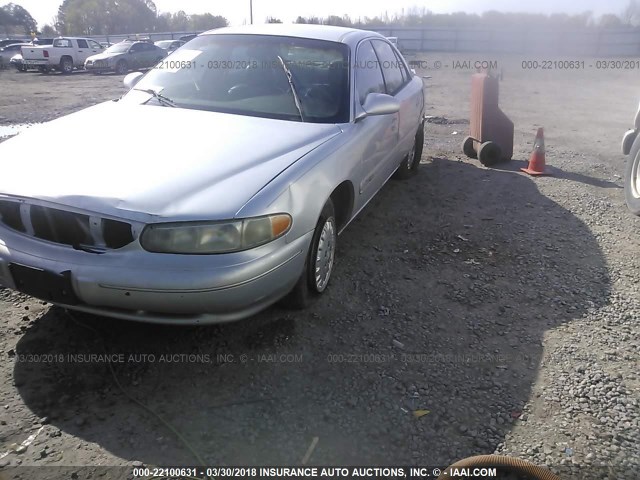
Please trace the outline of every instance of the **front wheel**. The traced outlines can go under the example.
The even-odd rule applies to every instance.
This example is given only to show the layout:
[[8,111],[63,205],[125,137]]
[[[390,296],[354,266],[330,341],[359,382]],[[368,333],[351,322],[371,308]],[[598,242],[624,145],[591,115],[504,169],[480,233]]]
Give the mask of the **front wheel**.
[[635,141],[627,160],[624,184],[625,197],[628,208],[635,215],[640,215],[640,136]]
[[330,198],[323,208],[315,229],[302,274],[293,289],[283,301],[286,307],[301,309],[307,307],[311,302],[326,290],[334,267],[337,241],[337,227],[334,207]]
[[122,60],[116,64],[115,70],[116,74],[126,74],[128,70],[128,66],[126,61]]

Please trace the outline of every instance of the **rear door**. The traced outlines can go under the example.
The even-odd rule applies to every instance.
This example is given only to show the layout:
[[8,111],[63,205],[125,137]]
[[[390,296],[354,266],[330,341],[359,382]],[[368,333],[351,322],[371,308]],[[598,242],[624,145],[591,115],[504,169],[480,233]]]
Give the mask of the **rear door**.
[[84,39],[78,39],[75,41],[77,46],[76,53],[74,60],[75,66],[83,66],[85,61],[89,56],[93,54],[89,47],[88,41]]
[[148,68],[155,66],[159,59],[164,57],[165,53],[162,49],[150,43],[145,45],[145,67]]
[[144,56],[145,54],[143,50],[145,44],[141,43],[135,43],[130,47],[128,54],[128,61],[130,68],[134,70],[138,69],[143,68],[144,64]]
[[[398,113],[392,114],[366,117],[355,124],[356,134],[361,139],[363,145],[362,156],[362,174],[360,178],[359,192],[362,196],[362,203],[366,203],[382,186],[390,174],[389,165],[393,162],[398,140]],[[365,40],[358,45],[356,53],[356,61],[354,67],[356,91],[355,101],[363,106],[369,93],[386,93],[386,87],[380,63],[370,40]]]
[[377,39],[372,42],[381,66],[385,82],[386,93],[395,97],[400,103],[397,147],[392,155],[392,162],[389,168],[393,171],[411,148],[415,140],[415,136],[421,122],[420,116],[422,111],[423,98],[422,93],[422,82],[412,82],[413,77],[403,61],[398,55],[394,49],[387,41]]
[[89,45],[89,48],[90,52],[89,56],[95,55],[103,52],[104,48],[97,42],[93,40],[88,39],[87,41]]

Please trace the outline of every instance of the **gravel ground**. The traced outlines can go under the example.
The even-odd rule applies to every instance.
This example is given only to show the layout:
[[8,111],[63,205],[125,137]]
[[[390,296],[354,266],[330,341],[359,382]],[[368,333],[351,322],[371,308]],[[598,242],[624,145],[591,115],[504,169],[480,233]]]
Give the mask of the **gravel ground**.
[[[621,186],[624,159],[619,152],[619,139],[633,118],[637,96],[631,71],[522,71],[520,57],[498,58],[504,79],[501,84],[502,109],[516,122],[514,160],[489,170],[461,155],[459,145],[468,128],[469,70],[453,70],[452,61],[468,58],[436,55],[424,58],[442,61],[442,68],[418,72],[433,77],[426,82],[430,108],[421,170],[414,180],[389,183],[339,239],[338,262],[328,292],[310,309],[297,313],[274,307],[246,321],[204,328],[157,327],[65,312],[24,296],[0,289],[0,354],[6,359],[0,365],[0,465],[15,478],[91,478],[99,465],[196,464],[196,454],[210,465],[300,465],[317,437],[308,465],[446,465],[466,456],[497,452],[543,464],[568,479],[635,479],[640,466],[639,289],[639,219],[626,212]],[[70,77],[0,72],[0,88],[10,87],[10,98],[0,96],[0,124],[44,121],[122,93],[121,77],[75,74]],[[534,179],[518,172],[529,157],[537,126],[545,126],[547,159],[554,176]],[[109,476],[126,478],[129,470],[111,471]],[[36,433],[28,447],[20,444]]]

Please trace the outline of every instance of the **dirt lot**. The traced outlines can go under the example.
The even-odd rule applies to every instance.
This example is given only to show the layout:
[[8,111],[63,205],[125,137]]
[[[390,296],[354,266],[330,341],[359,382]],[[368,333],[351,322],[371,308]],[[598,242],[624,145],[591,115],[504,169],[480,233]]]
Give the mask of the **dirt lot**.
[[[501,104],[516,126],[514,161],[490,170],[462,156],[459,144],[468,130],[469,69],[453,69],[453,60],[486,60],[476,56],[429,55],[424,60],[443,65],[418,72],[433,77],[426,82],[431,120],[428,124],[420,175],[407,182],[390,182],[340,238],[337,266],[328,291],[311,309],[298,313],[274,307],[246,321],[204,328],[159,327],[68,313],[6,290],[0,290],[0,447],[0,474],[17,478],[127,478],[130,468],[103,470],[96,466],[146,464],[279,465],[323,465],[393,464],[443,466],[473,454],[504,453],[544,464],[568,479],[636,479],[640,465],[639,289],[640,219],[627,213],[621,188],[624,159],[619,152],[620,137],[632,121],[638,98],[637,71],[597,70],[589,58],[583,70],[525,71],[520,66],[525,57],[495,57],[502,71]],[[4,70],[0,74],[0,125],[45,121],[124,93],[120,76],[20,74]],[[545,126],[546,156],[554,176],[534,179],[519,172],[529,158],[537,126]],[[88,356],[111,354],[113,362]],[[36,434],[28,448],[19,445]]]

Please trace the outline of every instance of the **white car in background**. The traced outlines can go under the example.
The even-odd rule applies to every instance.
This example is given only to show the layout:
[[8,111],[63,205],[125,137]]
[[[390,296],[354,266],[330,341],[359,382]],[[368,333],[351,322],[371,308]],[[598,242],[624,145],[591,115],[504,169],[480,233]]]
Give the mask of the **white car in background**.
[[640,130],[640,106],[634,120],[634,128],[626,132],[623,137],[622,144],[622,150],[623,154],[628,156],[624,182],[625,197],[628,208],[634,214],[640,216],[640,138],[638,134]]

